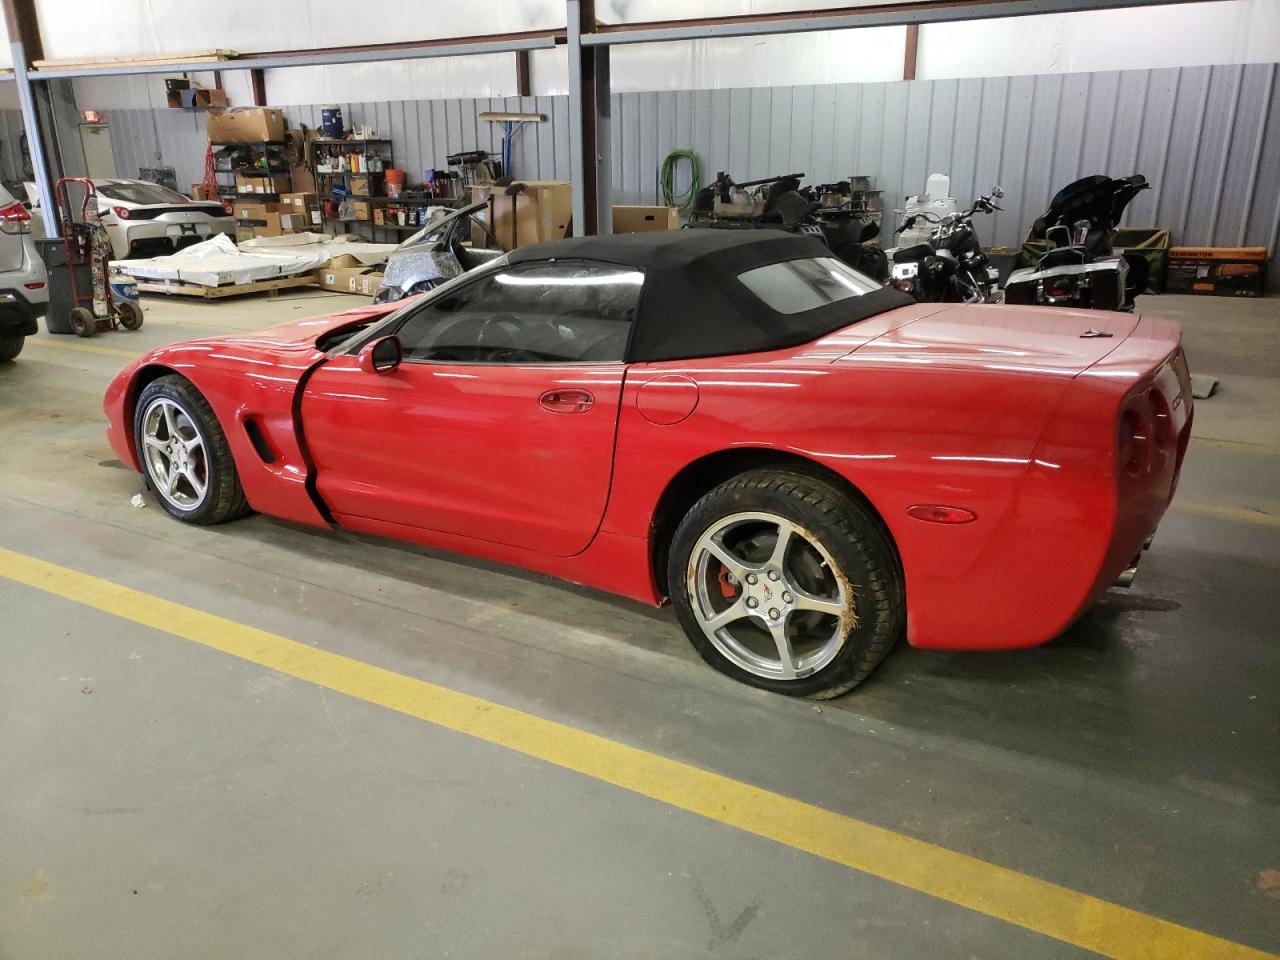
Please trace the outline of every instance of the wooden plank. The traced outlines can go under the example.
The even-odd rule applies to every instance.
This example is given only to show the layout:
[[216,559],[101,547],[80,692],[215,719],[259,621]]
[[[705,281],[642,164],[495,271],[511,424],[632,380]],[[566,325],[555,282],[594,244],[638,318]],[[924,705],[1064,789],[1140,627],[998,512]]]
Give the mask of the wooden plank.
[[246,283],[209,287],[196,284],[189,284],[178,281],[138,281],[137,286],[140,292],[193,297],[210,300],[263,292],[272,293],[285,289],[318,286],[318,282],[314,274],[304,274],[296,276],[284,277]]
[[81,67],[110,66],[160,65],[171,63],[213,62],[234,59],[237,55],[235,51],[217,49],[186,53],[173,54],[157,57],[107,57],[103,58],[81,57],[34,60],[32,66],[36,69],[71,69]]

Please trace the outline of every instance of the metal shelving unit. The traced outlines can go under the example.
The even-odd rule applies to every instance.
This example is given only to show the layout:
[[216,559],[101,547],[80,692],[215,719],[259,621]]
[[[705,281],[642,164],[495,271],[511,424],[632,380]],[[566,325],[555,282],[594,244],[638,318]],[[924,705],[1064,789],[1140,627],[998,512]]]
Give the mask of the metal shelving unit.
[[[355,195],[348,190],[353,177],[369,177],[370,188],[374,188],[375,178],[380,179],[386,169],[393,167],[392,141],[388,138],[347,138],[337,139],[320,137],[311,140],[309,146],[309,164],[315,179],[318,197],[322,202],[347,200],[368,203],[370,208],[387,204],[390,198],[372,193]],[[376,239],[378,230],[390,229],[390,225],[378,225],[371,218],[334,217],[322,215],[324,223],[349,224],[367,224]],[[325,169],[336,163],[344,163],[337,158],[346,158],[343,169]],[[334,194],[334,186],[339,183],[343,186],[343,195]],[[357,165],[360,169],[351,170],[350,165]]]
[[[265,179],[283,175],[289,179],[289,193],[292,189],[291,167],[285,153],[286,145],[284,141],[238,141],[214,144],[214,178],[237,174]],[[260,149],[267,161],[266,171],[256,167],[236,167],[230,164],[228,155],[228,166],[219,165],[219,152],[228,148],[247,147]],[[259,193],[241,193],[236,190],[234,182],[225,186],[219,178],[219,196],[225,200],[257,200],[269,202],[279,199],[279,191]]]

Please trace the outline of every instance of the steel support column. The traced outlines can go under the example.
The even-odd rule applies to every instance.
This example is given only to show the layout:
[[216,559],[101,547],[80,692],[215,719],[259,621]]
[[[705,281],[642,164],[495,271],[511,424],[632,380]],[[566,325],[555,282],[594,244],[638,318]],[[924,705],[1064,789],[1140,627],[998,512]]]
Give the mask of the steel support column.
[[595,183],[587,184],[587,169],[594,171],[594,162],[588,164],[586,119],[588,111],[585,100],[591,91],[585,89],[583,47],[581,42],[583,17],[582,0],[566,0],[567,14],[567,26],[566,45],[569,110],[570,172],[572,208],[572,229],[574,237],[594,233],[594,229],[588,230],[587,210],[589,201],[594,210],[595,202]]
[[587,148],[594,148],[594,171],[596,234],[612,234],[611,189],[611,110],[610,51],[607,46],[587,50],[592,63],[594,78],[594,140],[587,143]]
[[594,0],[567,0],[567,46],[569,93],[571,176],[573,208],[573,231],[575,236],[592,235],[611,232],[610,189],[611,166],[609,149],[611,112],[610,103],[610,57],[606,47],[583,47],[582,37],[596,29]]
[[24,46],[21,42],[15,41],[10,44],[15,79],[32,168],[47,237],[59,237],[60,233],[52,179],[33,88],[28,75],[28,61]]

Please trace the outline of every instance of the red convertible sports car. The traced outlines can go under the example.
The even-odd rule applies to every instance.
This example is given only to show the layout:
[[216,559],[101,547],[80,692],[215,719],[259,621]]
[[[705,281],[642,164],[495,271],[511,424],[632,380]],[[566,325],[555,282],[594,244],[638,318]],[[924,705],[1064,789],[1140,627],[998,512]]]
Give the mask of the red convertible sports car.
[[569,240],[518,250],[409,301],[153,350],[120,373],[104,397],[111,443],[121,458],[143,472],[163,508],[179,519],[208,525],[254,510],[298,522],[392,537],[514,564],[654,604],[670,598],[693,645],[717,669],[748,683],[787,694],[833,697],[865,678],[901,635],[922,648],[989,649],[1037,645],[1057,635],[1131,568],[1173,495],[1192,424],[1191,392],[1176,324],[1130,314],[1024,307],[919,303],[848,268],[815,239],[764,231],[683,231]]

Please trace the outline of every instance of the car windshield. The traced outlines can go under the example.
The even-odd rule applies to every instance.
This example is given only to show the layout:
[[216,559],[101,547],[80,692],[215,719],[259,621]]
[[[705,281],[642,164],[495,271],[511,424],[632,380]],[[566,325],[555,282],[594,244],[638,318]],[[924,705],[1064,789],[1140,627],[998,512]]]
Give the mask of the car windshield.
[[832,303],[866,294],[881,289],[881,285],[831,256],[793,260],[771,264],[746,271],[738,275],[738,280],[769,307],[782,314],[793,314],[815,309]]
[[160,185],[143,181],[124,181],[97,185],[98,194],[108,199],[143,205],[160,204],[175,204],[191,202],[187,197]]

